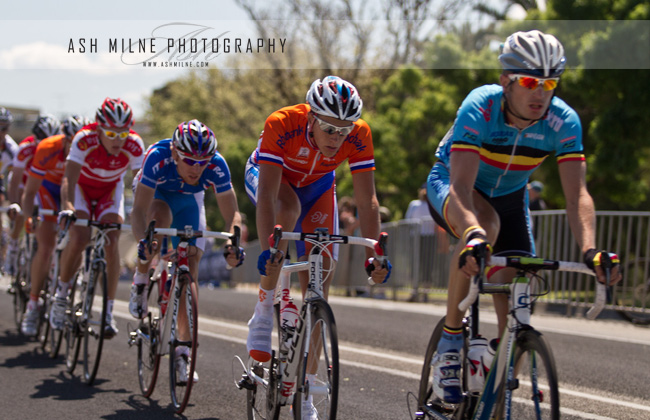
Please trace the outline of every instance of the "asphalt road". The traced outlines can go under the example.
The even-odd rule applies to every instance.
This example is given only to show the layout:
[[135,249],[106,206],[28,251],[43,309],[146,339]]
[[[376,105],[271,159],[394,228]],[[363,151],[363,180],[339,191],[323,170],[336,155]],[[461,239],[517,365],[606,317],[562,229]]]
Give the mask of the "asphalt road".
[[[3,282],[0,295],[0,379],[2,410],[1,419],[155,419],[178,418],[170,407],[167,358],[162,361],[158,384],[150,400],[139,395],[136,370],[136,349],[127,346],[127,323],[135,324],[127,312],[128,283],[121,283],[115,311],[120,331],[117,337],[106,343],[96,383],[91,388],[81,383],[79,366],[72,376],[66,373],[63,358],[52,360],[40,351],[37,343],[19,335],[13,323],[10,295],[6,294]],[[339,419],[409,419],[408,395],[417,391],[422,359],[432,328],[443,313],[442,307],[430,304],[396,302],[358,298],[335,298],[330,299],[337,322],[341,352]],[[563,419],[650,419],[650,329],[631,325],[614,317],[592,321],[538,313],[532,322],[550,340],[559,370]],[[245,356],[246,323],[252,312],[256,294],[248,290],[202,288],[200,294],[200,341],[198,365],[200,381],[193,389],[190,404],[183,415],[189,419],[245,419],[245,394],[233,385],[242,372],[234,361],[234,355]],[[494,336],[494,316],[486,311],[482,315],[485,336]],[[288,407],[283,409],[282,418],[291,418]]]

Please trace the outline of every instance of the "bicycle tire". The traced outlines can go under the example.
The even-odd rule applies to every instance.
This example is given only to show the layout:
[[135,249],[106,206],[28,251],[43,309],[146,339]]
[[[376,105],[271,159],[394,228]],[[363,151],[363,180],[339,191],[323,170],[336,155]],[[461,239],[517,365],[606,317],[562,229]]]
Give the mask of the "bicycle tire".
[[[645,268],[649,263],[644,257],[637,260],[628,261],[622,268],[622,273],[625,279],[617,285],[616,302],[621,309],[617,310],[624,318],[636,325],[650,325],[650,278],[644,278]],[[646,312],[635,311],[623,308],[645,308]]]
[[[422,412],[426,419],[432,419],[445,418],[458,420],[471,418],[472,413],[478,399],[477,396],[469,395],[460,404],[452,405],[444,403],[434,396],[433,391],[433,375],[431,367],[431,363],[436,353],[439,341],[441,337],[445,323],[446,317],[443,317],[438,323],[433,331],[426,350],[421,373],[418,392],[418,411]],[[467,343],[465,343],[461,356],[463,387],[465,390],[467,381],[466,375],[466,361],[465,357],[466,353]]]
[[39,341],[41,349],[49,354],[52,350],[47,350],[47,346],[51,343],[51,335],[49,321],[49,313],[51,306],[51,297],[54,293],[50,291],[51,285],[51,281],[47,277],[44,289],[41,293],[41,297],[43,302],[39,316],[37,331],[38,342]]
[[[179,288],[180,296],[175,296],[174,300],[179,299],[178,304],[180,309],[180,300],[185,290],[186,306],[190,335],[190,341],[180,341],[175,337],[171,337],[169,358],[170,362],[170,393],[172,402],[177,414],[182,414],[188,404],[193,384],[193,378],[196,367],[198,340],[198,291],[197,286],[189,273],[181,273],[178,280],[182,286]],[[182,346],[188,346],[190,351],[188,363],[187,380],[186,382],[179,381],[176,372],[177,364],[176,349]],[[175,326],[176,335],[178,332],[178,313],[173,314],[172,322]]]
[[[81,323],[83,334],[83,381],[89,386],[93,384],[97,374],[100,362],[104,339],[104,333],[106,325],[107,302],[108,298],[107,291],[106,267],[103,262],[98,262],[91,270],[85,296],[83,296],[83,312]],[[94,298],[96,293],[101,293],[101,310],[99,314],[93,310]]]
[[248,420],[278,420],[280,413],[280,407],[279,403],[280,393],[280,360],[278,359],[280,344],[280,340],[282,340],[282,334],[280,326],[280,304],[274,304],[275,322],[275,326],[277,341],[277,351],[272,351],[272,356],[270,361],[264,363],[253,361],[254,365],[250,368],[256,375],[267,380],[267,385],[261,384],[256,381],[251,381],[250,388],[247,388],[247,416]]
[[[338,337],[334,318],[331,308],[325,300],[315,300],[311,305],[312,332],[311,333],[312,341],[309,345],[309,355],[319,354],[316,363],[316,378],[313,384],[308,382],[307,375],[309,370],[313,371],[313,360],[303,358],[304,348],[308,343],[303,340],[303,347],[299,354],[301,358],[298,367],[298,375],[294,397],[293,406],[294,419],[298,420],[302,419],[302,403],[312,396],[313,404],[318,413],[319,418],[332,420],[336,420],[338,398],[339,370]],[[315,342],[313,337],[320,337],[320,342]]]
[[[16,273],[14,276],[13,281],[14,299],[13,297],[14,320],[20,334],[22,334],[21,327],[22,322],[29,298],[30,288],[30,283],[27,278],[27,273],[26,266],[21,265],[17,265],[15,269]],[[17,260],[18,262],[24,252],[22,249],[18,254]]]
[[81,283],[82,286],[78,286],[78,277],[82,275],[80,271],[73,278],[71,287],[67,299],[66,318],[63,330],[63,336],[66,342],[65,351],[66,364],[67,372],[71,374],[74,372],[78,359],[80,351],[82,334],[81,330],[80,321],[83,303],[82,298],[84,292],[83,288],[86,287],[86,283]]
[[[138,328],[137,349],[137,364],[139,383],[141,391],[144,397],[150,397],[155,387],[159,370],[161,356],[159,350],[159,328],[161,317],[161,313],[158,300],[160,295],[159,290],[159,281],[150,281],[147,290],[148,307],[149,309],[147,316],[141,321]],[[160,281],[164,281],[162,275]]]
[[[543,420],[558,420],[560,416],[560,406],[559,389],[555,362],[549,346],[542,334],[535,330],[531,329],[522,331],[517,337],[514,359],[516,376],[516,382],[510,386],[512,392],[510,408],[511,418],[518,419]],[[502,413],[508,410],[508,403],[504,400],[505,394],[505,389],[501,394],[496,413]]]

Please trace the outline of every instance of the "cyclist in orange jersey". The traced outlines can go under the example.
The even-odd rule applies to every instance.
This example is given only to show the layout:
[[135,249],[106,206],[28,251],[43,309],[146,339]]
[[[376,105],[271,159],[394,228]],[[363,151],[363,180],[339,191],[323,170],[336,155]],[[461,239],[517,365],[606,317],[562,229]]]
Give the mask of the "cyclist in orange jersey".
[[[379,204],[376,196],[374,178],[375,163],[371,131],[367,123],[361,119],[362,101],[355,87],[339,77],[329,76],[321,80],[314,81],[306,95],[306,103],[280,109],[268,117],[257,148],[250,158],[246,168],[245,183],[247,193],[257,207],[256,220],[262,251],[257,263],[261,278],[259,295],[254,314],[250,321],[247,348],[251,357],[261,362],[269,361],[271,350],[271,335],[273,324],[272,308],[275,290],[286,246],[284,240],[280,246],[282,253],[277,253],[275,261],[271,261],[268,240],[275,225],[279,224],[288,230],[308,232],[324,227],[331,233],[338,233],[338,217],[335,189],[335,170],[347,159],[352,175],[355,199],[359,213],[361,235],[378,239],[380,231]],[[367,267],[373,268],[372,277],[375,283],[385,282],[390,274],[390,268],[381,268],[372,250],[367,250]],[[298,258],[305,259],[309,248],[302,242],[297,242]],[[307,273],[301,272],[299,276],[304,296],[307,285]],[[326,299],[329,287],[328,281],[323,287]],[[313,406],[305,409],[306,413],[313,413]],[[331,253],[336,260],[336,246]]]
[[[13,161],[8,191],[8,197],[10,202],[16,204],[19,208],[28,171],[31,165],[36,148],[40,141],[48,137],[61,133],[61,122],[55,117],[48,114],[43,114],[38,117],[32,129],[33,135],[27,137],[19,143],[18,151]],[[18,250],[18,239],[22,230],[24,221],[24,213],[20,212],[11,211],[7,214],[13,222],[7,254],[6,261],[6,271],[13,276],[14,270],[14,265]]]
[[[63,133],[47,138],[40,142],[36,148],[31,165],[27,172],[27,177],[22,198],[22,207],[23,213],[26,217],[25,227],[26,231],[31,230],[34,205],[36,199],[40,208],[58,212],[60,208],[60,189],[65,163],[73,137],[83,126],[89,123],[88,119],[74,115],[62,121]],[[38,246],[36,252],[31,261],[31,286],[30,297],[20,331],[27,336],[36,336],[40,309],[39,297],[50,267],[49,261],[55,246],[57,227],[57,216],[43,216],[38,224],[35,233]]]

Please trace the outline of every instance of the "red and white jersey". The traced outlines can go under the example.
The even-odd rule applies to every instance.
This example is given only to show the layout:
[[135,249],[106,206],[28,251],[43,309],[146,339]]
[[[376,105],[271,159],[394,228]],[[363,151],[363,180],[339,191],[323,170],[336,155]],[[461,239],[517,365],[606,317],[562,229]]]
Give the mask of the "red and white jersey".
[[85,187],[104,187],[108,184],[113,184],[121,181],[129,168],[135,171],[141,168],[144,156],[144,144],[140,136],[134,131],[130,129],[129,136],[123,142],[120,152],[116,155],[110,155],[102,145],[97,130],[97,123],[93,123],[82,128],[74,137],[67,159],[82,165],[79,184]]
[[29,136],[22,140],[19,145],[17,153],[14,157],[13,163],[13,167],[19,169],[24,169],[23,176],[21,183],[24,184],[26,180],[28,171],[31,166],[35,153],[38,143],[37,139],[33,136]]

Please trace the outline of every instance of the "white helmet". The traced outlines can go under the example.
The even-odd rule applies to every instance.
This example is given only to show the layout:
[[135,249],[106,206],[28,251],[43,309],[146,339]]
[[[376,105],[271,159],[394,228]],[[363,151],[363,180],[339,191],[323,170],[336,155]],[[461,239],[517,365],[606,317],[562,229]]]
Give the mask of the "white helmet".
[[565,68],[566,59],[564,55],[564,49],[562,45],[553,35],[545,34],[537,30],[533,30],[526,32],[517,32],[509,36],[502,47],[502,52],[498,57],[504,70],[520,73],[529,74],[533,76],[548,78],[549,77],[559,77],[563,72]]
[[307,93],[306,98],[307,103],[309,103],[311,110],[317,114],[327,116],[346,121],[350,121],[354,122],[360,118],[363,103],[355,87],[350,83],[336,76],[327,76],[322,81],[319,79],[313,82]]

